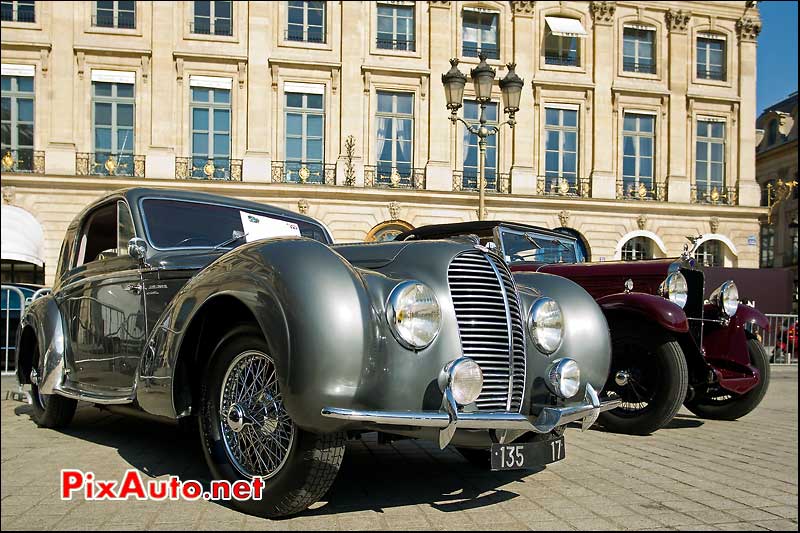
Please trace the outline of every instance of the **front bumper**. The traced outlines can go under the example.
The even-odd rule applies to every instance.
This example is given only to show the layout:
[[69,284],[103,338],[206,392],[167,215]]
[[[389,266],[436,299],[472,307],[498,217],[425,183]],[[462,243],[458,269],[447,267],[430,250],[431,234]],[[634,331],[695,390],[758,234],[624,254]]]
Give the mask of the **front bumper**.
[[519,413],[478,411],[472,412],[459,412],[449,388],[445,388],[442,409],[438,411],[378,411],[343,409],[334,407],[324,407],[321,412],[323,417],[380,425],[426,427],[439,428],[439,445],[442,450],[448,445],[456,429],[509,430],[523,432],[550,433],[554,428],[582,419],[582,431],[588,429],[597,419],[601,412],[615,408],[620,404],[620,400],[601,402],[593,387],[587,383],[584,402],[577,405],[561,407],[544,407],[537,416],[527,416]]

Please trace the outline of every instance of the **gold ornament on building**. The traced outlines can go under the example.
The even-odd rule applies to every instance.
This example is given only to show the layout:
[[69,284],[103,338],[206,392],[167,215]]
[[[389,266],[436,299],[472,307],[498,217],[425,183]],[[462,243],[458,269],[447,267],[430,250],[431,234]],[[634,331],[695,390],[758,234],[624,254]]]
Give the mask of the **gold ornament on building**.
[[206,176],[211,177],[214,173],[216,169],[215,168],[213,161],[209,159],[205,165],[203,167],[203,172]]
[[570,189],[570,185],[568,181],[567,180],[563,178],[559,178],[558,183],[558,191],[561,195],[565,195],[569,193]]
[[397,186],[399,185],[401,181],[401,177],[399,173],[396,168],[393,168],[391,174],[389,178],[392,185],[393,186]]
[[775,184],[773,194],[773,187],[771,183],[767,185],[768,195],[768,209],[767,223],[772,225],[773,221],[772,218],[778,206],[792,196],[792,192],[795,187],[797,187],[797,181],[795,180],[785,182],[781,179],[778,179]]
[[298,172],[299,179],[301,183],[307,183],[308,180],[310,176],[310,171],[308,167],[304,164],[300,167],[300,168]]
[[1,162],[2,160],[2,166],[3,170],[7,171],[12,170],[15,162],[14,158],[11,152],[7,151],[3,156]]
[[638,189],[638,197],[641,199],[645,199],[647,196],[649,191],[648,190],[647,186],[642,182],[640,182]]
[[710,196],[711,201],[715,203],[719,201],[721,197],[721,194],[719,190],[716,186],[714,186],[711,191]]
[[111,175],[113,175],[117,169],[118,165],[116,161],[113,156],[109,156],[106,160],[103,166],[104,166],[105,170]]

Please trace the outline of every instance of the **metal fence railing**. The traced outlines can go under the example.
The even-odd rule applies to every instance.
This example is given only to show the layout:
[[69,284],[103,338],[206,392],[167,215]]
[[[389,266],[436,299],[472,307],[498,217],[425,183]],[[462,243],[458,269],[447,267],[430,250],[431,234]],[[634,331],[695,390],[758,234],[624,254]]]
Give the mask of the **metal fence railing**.
[[11,285],[2,285],[0,292],[0,327],[3,337],[3,342],[0,348],[0,374],[5,375],[13,374],[15,370],[17,329],[28,305],[35,300],[51,292],[51,288],[42,288],[34,291],[26,286],[24,290],[19,287]]
[[772,364],[797,364],[799,343],[798,338],[798,315],[776,314],[768,314],[769,326],[768,330],[764,332],[760,332],[763,344]]

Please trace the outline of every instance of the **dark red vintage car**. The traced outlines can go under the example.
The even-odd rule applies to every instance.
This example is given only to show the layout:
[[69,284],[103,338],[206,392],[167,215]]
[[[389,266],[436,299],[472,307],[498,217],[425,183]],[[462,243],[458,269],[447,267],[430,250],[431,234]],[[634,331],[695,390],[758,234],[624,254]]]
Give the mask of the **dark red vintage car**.
[[704,274],[696,265],[688,248],[680,258],[627,262],[622,261],[586,263],[577,238],[559,232],[522,224],[497,221],[483,221],[425,226],[397,235],[396,240],[470,238],[490,247],[497,247],[514,272],[529,271],[549,273],[568,278],[578,283],[597,300],[604,312],[612,335],[612,366],[603,395],[623,401],[619,408],[601,414],[600,421],[608,430],[636,434],[648,434],[666,425],[683,405],[700,417],[731,420],[744,416],[758,405],[766,392],[770,373],[768,356],[753,330],[754,326],[766,330],[769,322],[761,312],[739,303],[737,287],[732,281],[725,282],[704,300]]

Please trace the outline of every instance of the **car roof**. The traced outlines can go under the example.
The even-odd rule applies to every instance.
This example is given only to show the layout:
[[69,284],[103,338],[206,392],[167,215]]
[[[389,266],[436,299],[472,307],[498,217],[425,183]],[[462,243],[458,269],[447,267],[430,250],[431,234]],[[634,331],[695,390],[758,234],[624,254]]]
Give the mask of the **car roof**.
[[456,223],[438,224],[422,226],[414,229],[408,230],[397,235],[394,240],[399,241],[404,240],[412,236],[416,239],[428,239],[447,238],[456,235],[461,235],[471,233],[481,233],[495,228],[499,226],[503,226],[513,230],[524,231],[534,231],[561,238],[565,236],[564,234],[551,230],[537,226],[499,220],[490,220],[488,221],[473,221]]

